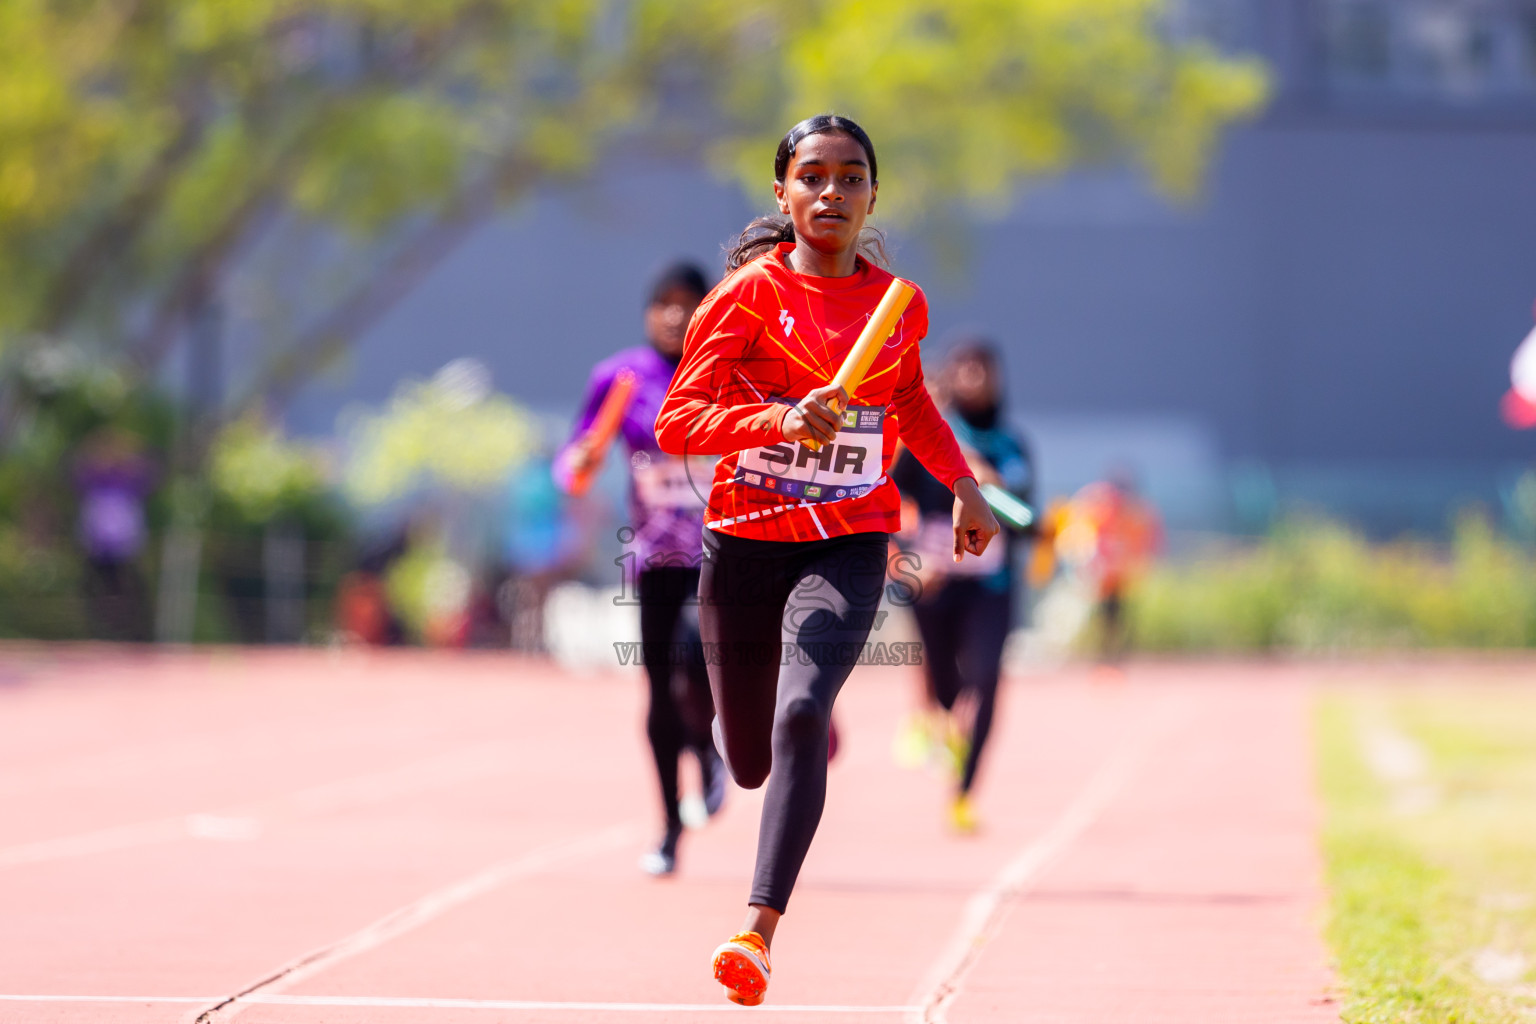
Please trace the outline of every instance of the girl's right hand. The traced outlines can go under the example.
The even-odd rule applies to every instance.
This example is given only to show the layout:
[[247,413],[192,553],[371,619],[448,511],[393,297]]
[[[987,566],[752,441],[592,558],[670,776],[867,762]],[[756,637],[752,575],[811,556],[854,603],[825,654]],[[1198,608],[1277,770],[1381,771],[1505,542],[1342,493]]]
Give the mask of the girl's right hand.
[[[811,440],[824,444],[831,442],[837,433],[841,422],[841,416],[837,410],[846,406],[849,395],[840,385],[830,385],[810,391],[786,416],[781,427],[785,441],[796,442]],[[833,408],[833,402],[837,402],[837,408]]]
[[577,476],[587,473],[593,466],[595,461],[592,447],[588,441],[582,439],[571,446],[567,453],[566,460],[567,467],[572,474]]
[[1000,530],[1000,526],[973,478],[963,476],[954,483],[955,502],[953,512],[954,548],[954,562],[960,562],[965,551],[979,557]]

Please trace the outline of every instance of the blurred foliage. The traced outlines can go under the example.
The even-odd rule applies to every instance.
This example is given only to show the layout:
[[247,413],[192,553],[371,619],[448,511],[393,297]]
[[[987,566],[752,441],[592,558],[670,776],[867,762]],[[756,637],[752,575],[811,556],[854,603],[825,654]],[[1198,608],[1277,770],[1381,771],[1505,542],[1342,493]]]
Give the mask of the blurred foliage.
[[0,637],[51,640],[78,638],[89,635],[82,585],[81,561],[64,548],[39,546],[29,542],[22,532],[4,524],[0,529]]
[[488,371],[474,360],[458,360],[448,365],[429,382],[410,381],[399,386],[385,409],[375,414],[353,409],[344,419],[344,431],[350,452],[346,474],[346,492],[363,505],[383,504],[404,496],[420,486],[433,485],[468,493],[485,493],[502,488],[510,473],[534,450],[539,438],[537,423],[506,396],[491,391]]
[[[270,585],[267,549],[276,532],[287,532],[301,548],[302,585],[307,611],[306,636],[324,632],[328,628],[336,585],[351,559],[352,522],[324,452],[315,445],[293,440],[257,416],[249,415],[223,427],[209,450],[206,508],[194,516],[205,528],[205,589],[222,600],[225,616],[199,622],[197,640],[217,640],[223,631],[236,641],[252,643],[270,640],[265,600]],[[177,481],[191,490],[197,488],[196,481]]]
[[390,566],[386,576],[386,588],[391,605],[412,641],[437,643],[443,640],[470,600],[473,578],[463,565],[449,556],[445,547],[439,540],[427,540],[413,544]]
[[634,115],[634,104],[616,77],[623,44],[602,31],[616,13],[596,0],[244,0],[0,0],[0,340],[87,332],[123,349],[142,368],[156,364],[198,308],[253,245],[285,223],[318,222],[370,243],[363,260],[371,274],[397,256],[410,263],[443,223],[472,223],[538,181],[567,176],[588,164],[604,131]]
[[1457,519],[1450,548],[1414,541],[1375,545],[1342,525],[1321,518],[1291,519],[1260,544],[1182,565],[1170,564],[1156,569],[1131,596],[1128,610],[1137,646],[1147,650],[1316,651],[1425,647],[1536,647],[1536,557],[1530,549],[1501,536],[1480,513],[1468,512]]
[[209,481],[215,494],[247,521],[261,524],[280,517],[293,517],[315,502],[324,500],[328,488],[323,456],[314,446],[288,440],[281,433],[254,417],[247,417],[225,426],[214,444],[209,457]]
[[1163,0],[679,0],[640,6],[640,36],[656,62],[696,67],[698,53],[713,56],[700,80],[718,82],[735,130],[715,140],[714,156],[756,196],[766,192],[774,147],[785,129],[806,115],[830,109],[853,116],[870,132],[891,183],[881,208],[905,220],[933,219],[961,204],[987,212],[1006,203],[1017,183],[1087,163],[1127,159],[1145,168],[1164,192],[1187,197],[1196,191],[1220,130],[1261,107],[1268,93],[1268,76],[1260,61],[1223,56],[1198,39],[1179,39],[1172,31]]
[[582,174],[617,141],[648,139],[669,153],[711,152],[719,165],[764,196],[774,141],[794,121],[830,107],[860,118],[873,133],[892,181],[884,208],[933,222],[955,203],[986,207],[1005,201],[1016,182],[1095,160],[1132,160],[1173,194],[1193,191],[1220,129],[1259,107],[1267,88],[1261,67],[1177,35],[1165,0],[370,0],[0,0],[0,346],[85,335],[121,351],[142,373],[156,366],[213,294],[273,234],[319,230],[331,244],[301,246],[327,265],[286,284],[285,305],[307,314],[264,341],[269,358],[243,398],[279,397],[324,364],[496,208],[539,185]]

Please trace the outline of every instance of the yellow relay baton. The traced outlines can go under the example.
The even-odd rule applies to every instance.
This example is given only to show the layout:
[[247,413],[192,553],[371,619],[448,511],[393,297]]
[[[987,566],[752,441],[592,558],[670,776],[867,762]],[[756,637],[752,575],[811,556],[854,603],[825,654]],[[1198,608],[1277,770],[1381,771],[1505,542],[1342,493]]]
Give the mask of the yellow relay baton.
[[[900,318],[916,293],[915,288],[898,278],[894,279],[874,311],[831,383],[840,387],[851,397],[872,365],[875,358],[885,341],[894,331]],[[813,439],[800,442],[812,451],[819,451],[822,445]],[[844,411],[834,404],[834,412],[840,413]]]

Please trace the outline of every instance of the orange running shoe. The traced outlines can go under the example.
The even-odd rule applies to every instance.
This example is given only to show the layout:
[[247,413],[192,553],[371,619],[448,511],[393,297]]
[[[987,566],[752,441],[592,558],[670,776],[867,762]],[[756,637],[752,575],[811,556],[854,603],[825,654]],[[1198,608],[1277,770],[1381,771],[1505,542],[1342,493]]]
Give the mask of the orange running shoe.
[[768,947],[758,932],[742,932],[715,949],[713,957],[713,975],[726,989],[726,995],[733,1002],[746,1006],[755,1006],[763,1003],[771,972]]

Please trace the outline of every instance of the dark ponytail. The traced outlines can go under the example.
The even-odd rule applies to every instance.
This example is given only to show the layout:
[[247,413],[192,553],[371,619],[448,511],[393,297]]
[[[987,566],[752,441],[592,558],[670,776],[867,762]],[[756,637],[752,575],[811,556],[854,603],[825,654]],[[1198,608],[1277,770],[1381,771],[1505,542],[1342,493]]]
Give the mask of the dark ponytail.
[[[878,166],[874,146],[868,135],[855,121],[835,114],[822,114],[805,119],[790,129],[780,141],[775,157],[774,172],[776,182],[782,183],[799,143],[809,136],[831,132],[844,132],[861,145],[868,159],[871,183],[878,183]],[[726,270],[728,274],[784,242],[793,242],[796,236],[790,218],[782,213],[754,218],[733,242],[725,246]],[[883,266],[887,263],[883,234],[876,228],[866,228],[860,238],[859,249],[866,259]]]
[[781,214],[772,214],[753,219],[734,241],[726,246],[726,273],[732,272],[783,242],[793,242],[796,236],[790,218]]

